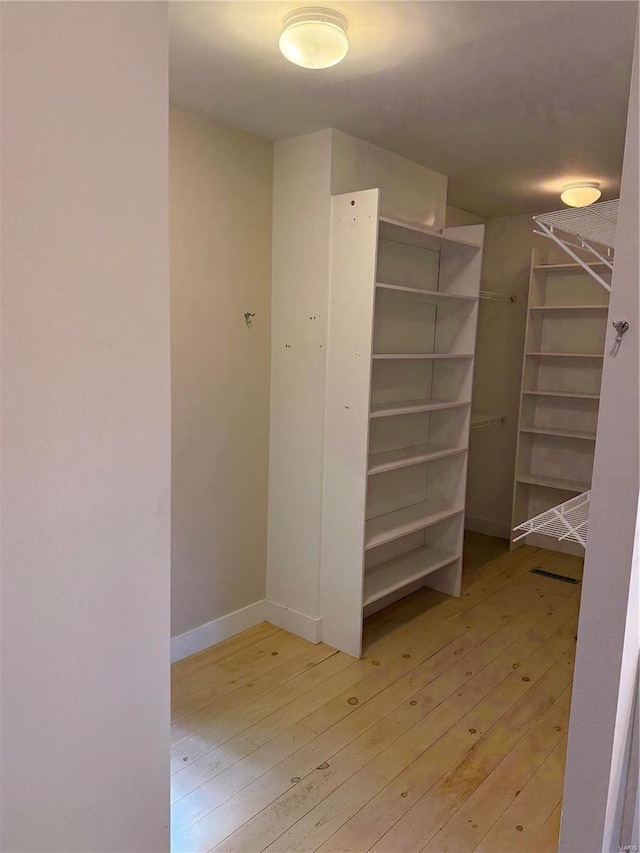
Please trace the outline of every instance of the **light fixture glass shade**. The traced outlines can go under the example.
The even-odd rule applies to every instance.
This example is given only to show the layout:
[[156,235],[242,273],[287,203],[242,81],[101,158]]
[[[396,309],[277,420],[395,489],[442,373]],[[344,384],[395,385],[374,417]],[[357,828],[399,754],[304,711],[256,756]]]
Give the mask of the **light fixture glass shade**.
[[587,206],[595,202],[600,198],[601,194],[598,183],[594,182],[574,182],[566,185],[562,190],[561,197],[562,202],[571,207],[580,207]]
[[349,43],[346,33],[348,25],[347,19],[339,12],[321,7],[310,7],[296,10],[285,17],[284,28],[279,41],[280,50],[288,60],[299,66],[310,69],[322,69],[332,67],[344,59],[349,49]]

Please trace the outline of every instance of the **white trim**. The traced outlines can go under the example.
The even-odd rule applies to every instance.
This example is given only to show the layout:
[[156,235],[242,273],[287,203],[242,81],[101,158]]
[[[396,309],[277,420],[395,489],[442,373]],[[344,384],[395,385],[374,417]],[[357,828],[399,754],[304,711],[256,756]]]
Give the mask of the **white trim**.
[[304,639],[316,644],[321,641],[321,618],[316,618],[268,600],[265,603],[266,607],[265,617],[266,621]]
[[229,638],[266,620],[264,599],[220,617],[171,639],[171,662],[173,663],[203,650],[213,645]]
[[479,533],[509,540],[511,531],[508,523],[501,522],[474,516],[465,515],[465,529]]

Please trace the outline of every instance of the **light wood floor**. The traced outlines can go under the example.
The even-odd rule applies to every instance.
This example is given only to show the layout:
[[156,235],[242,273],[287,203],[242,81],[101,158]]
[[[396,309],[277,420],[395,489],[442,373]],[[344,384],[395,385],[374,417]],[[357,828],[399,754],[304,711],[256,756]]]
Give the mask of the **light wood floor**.
[[533,566],[579,578],[582,560],[527,546],[509,555],[501,541],[469,535],[463,595],[458,600],[425,589],[370,618],[365,627],[365,655],[359,662],[324,645],[313,645],[265,623],[173,666],[172,849],[177,851],[333,851],[518,853],[556,851],[580,586],[531,574]]

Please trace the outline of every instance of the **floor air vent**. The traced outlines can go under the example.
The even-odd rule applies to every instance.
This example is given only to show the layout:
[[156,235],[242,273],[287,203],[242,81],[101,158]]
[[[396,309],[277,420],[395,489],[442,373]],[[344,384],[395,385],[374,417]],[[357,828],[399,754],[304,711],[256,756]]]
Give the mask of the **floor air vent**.
[[543,576],[549,578],[568,583],[574,584],[578,584],[580,581],[577,579],[547,571],[543,570],[540,568],[535,568],[531,570],[531,573]]

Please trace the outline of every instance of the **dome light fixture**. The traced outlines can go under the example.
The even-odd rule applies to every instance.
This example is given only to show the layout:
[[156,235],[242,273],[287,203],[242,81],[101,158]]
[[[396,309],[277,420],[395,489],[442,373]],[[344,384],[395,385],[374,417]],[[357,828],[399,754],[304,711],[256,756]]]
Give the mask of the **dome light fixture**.
[[279,40],[279,48],[287,60],[301,67],[309,69],[324,69],[336,65],[344,59],[350,49],[347,34],[348,22],[345,16],[334,10],[322,7],[306,7],[295,10],[287,15],[284,20],[284,28]]
[[563,203],[571,207],[584,207],[594,203],[600,198],[601,194],[599,183],[579,181],[565,185],[561,194],[561,199]]

